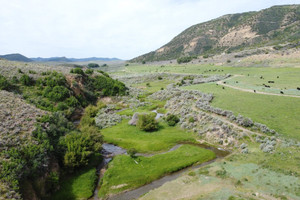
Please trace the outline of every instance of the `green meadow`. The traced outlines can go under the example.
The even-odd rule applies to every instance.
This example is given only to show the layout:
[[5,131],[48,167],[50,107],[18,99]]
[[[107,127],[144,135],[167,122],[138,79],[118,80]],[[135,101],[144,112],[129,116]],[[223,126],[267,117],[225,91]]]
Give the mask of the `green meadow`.
[[215,96],[212,102],[212,106],[218,107],[224,109],[233,111],[235,115],[241,114],[242,115],[250,118],[256,122],[262,123],[277,131],[285,136],[293,138],[300,140],[300,99],[298,98],[267,95],[251,93],[225,87],[223,90],[221,86],[214,83],[210,83],[208,84],[203,84],[188,86],[183,89],[198,90],[207,93],[211,93]]

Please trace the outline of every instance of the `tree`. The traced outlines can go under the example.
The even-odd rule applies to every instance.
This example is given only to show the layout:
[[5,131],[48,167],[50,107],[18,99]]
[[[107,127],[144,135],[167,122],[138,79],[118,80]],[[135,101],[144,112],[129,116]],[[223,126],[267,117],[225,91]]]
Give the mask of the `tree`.
[[88,66],[90,68],[96,68],[100,66],[96,63],[89,63]]
[[141,130],[149,132],[152,131],[158,130],[158,123],[155,119],[155,115],[151,114],[141,114],[143,115],[139,115],[138,121],[137,123],[137,127]]

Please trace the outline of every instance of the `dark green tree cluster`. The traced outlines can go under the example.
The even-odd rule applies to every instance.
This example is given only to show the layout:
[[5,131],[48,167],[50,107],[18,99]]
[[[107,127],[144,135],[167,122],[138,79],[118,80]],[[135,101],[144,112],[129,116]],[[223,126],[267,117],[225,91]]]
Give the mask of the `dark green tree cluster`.
[[99,64],[95,63],[89,63],[88,66],[90,68],[95,68],[99,67]]
[[187,63],[191,61],[195,58],[198,58],[195,56],[184,56],[186,57],[181,57],[177,59],[177,63],[179,64],[183,63]]
[[175,126],[180,120],[176,115],[172,114],[168,116],[167,115],[166,121],[169,126]]
[[112,96],[121,95],[125,95],[126,93],[127,88],[126,88],[125,84],[119,81],[106,76],[97,76],[92,79],[92,86],[94,90],[98,91],[102,91],[103,95],[106,96]]
[[72,69],[71,68],[70,73],[71,73],[83,75],[85,74],[83,70],[81,68],[77,67]]
[[138,119],[137,124],[136,126],[141,130],[149,132],[158,130],[159,126],[158,128],[158,123],[155,119],[155,114],[154,116],[151,112],[151,114],[143,114],[139,115]]
[[[66,119],[61,112],[56,112],[50,115],[46,115],[39,119],[35,129],[32,133],[32,139],[26,142],[28,143],[9,148],[7,151],[0,151],[0,157],[5,159],[0,159],[0,178],[1,182],[7,183],[11,190],[19,191],[19,181],[29,177],[32,178],[37,177],[44,173],[49,165],[50,157],[59,161],[61,167],[74,169],[78,167],[87,165],[90,157],[97,153],[101,150],[102,136],[96,127],[92,126],[83,126],[80,130],[76,130],[72,123]],[[55,180],[59,179],[55,176]]]
[[81,132],[72,132],[64,136],[60,141],[60,146],[62,147],[64,154],[63,160],[64,166],[72,168],[83,166],[87,165],[91,156],[92,155],[100,151],[102,147],[101,145],[102,141],[102,137],[99,132],[97,128],[94,126],[86,126],[82,128],[81,127]]

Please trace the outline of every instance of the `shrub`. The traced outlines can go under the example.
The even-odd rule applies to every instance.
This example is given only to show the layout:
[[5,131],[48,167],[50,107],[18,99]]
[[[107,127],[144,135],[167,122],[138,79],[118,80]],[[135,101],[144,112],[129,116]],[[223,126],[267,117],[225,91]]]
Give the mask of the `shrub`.
[[94,70],[92,69],[88,69],[84,72],[87,74],[93,74]]
[[37,72],[33,70],[29,70],[29,73],[32,74],[37,74]]
[[85,128],[81,128],[82,132],[72,132],[64,136],[60,141],[60,145],[64,150],[65,148],[64,161],[64,165],[71,168],[83,166],[87,165],[89,160],[88,160],[90,156],[100,150],[101,147],[102,137],[99,133],[97,128],[93,127],[83,127]]
[[0,90],[7,90],[10,86],[9,82],[7,80],[4,76],[0,75]]
[[168,125],[171,126],[175,126],[180,120],[176,115],[170,114],[172,115],[169,115],[166,119]]
[[15,84],[19,83],[19,81],[17,77],[15,76],[13,76],[11,81],[14,85]]
[[128,155],[132,158],[133,158],[137,157],[135,155],[137,152],[135,148],[131,148],[127,151]]
[[184,56],[186,57],[181,57],[177,59],[177,63],[179,64],[183,63],[187,63],[191,61],[195,58],[198,58],[195,56]]
[[57,109],[61,111],[68,109],[68,105],[65,103],[61,102],[57,104]]
[[20,80],[21,84],[27,86],[31,86],[34,82],[30,76],[29,78],[29,76],[25,74],[21,76]]
[[80,102],[73,96],[72,96],[67,99],[66,100],[67,105],[73,107],[79,106],[80,104]]
[[194,123],[195,121],[194,117],[190,117],[189,120],[190,123]]
[[71,73],[84,75],[84,71],[80,68],[76,67],[78,68],[71,69],[70,72]]
[[88,66],[90,68],[96,68],[100,66],[96,63],[89,63]]
[[149,132],[149,131],[153,131],[158,130],[158,123],[155,119],[155,116],[151,114],[141,114],[143,115],[139,115],[139,118],[137,122],[137,127],[141,130]]
[[69,90],[66,88],[62,86],[56,86],[53,88],[52,88],[48,86],[44,89],[43,93],[43,97],[44,96],[48,98],[53,101],[57,101],[56,102],[65,100],[68,96],[69,98]]

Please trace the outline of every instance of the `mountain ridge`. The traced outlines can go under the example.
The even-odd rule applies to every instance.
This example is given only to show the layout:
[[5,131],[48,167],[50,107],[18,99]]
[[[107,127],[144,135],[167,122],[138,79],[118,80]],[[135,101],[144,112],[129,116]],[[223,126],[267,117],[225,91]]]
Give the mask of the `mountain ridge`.
[[32,60],[25,56],[21,54],[17,53],[13,53],[13,54],[0,55],[0,59],[1,58],[12,61],[28,62],[32,62]]
[[131,62],[154,61],[170,60],[185,56],[196,56],[208,54],[215,54],[242,50],[246,48],[253,48],[261,46],[269,46],[289,42],[296,42],[300,41],[300,5],[282,5],[280,6],[275,6],[259,11],[254,11],[242,13],[224,15],[218,18],[209,21],[196,24],[186,29],[169,42],[158,49],[132,59]]

